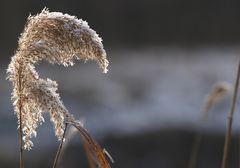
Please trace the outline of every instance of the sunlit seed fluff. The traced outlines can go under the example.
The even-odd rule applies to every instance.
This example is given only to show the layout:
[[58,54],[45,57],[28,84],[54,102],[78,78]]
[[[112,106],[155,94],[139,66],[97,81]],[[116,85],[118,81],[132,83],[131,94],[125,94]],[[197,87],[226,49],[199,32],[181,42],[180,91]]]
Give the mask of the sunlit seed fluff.
[[108,61],[106,58],[106,53],[103,47],[101,38],[88,26],[87,22],[70,15],[57,12],[50,12],[45,9],[39,14],[34,16],[29,16],[27,23],[24,30],[19,39],[18,48],[15,54],[12,58],[7,70],[8,78],[13,84],[12,100],[18,119],[19,124],[20,115],[20,109],[22,114],[22,123],[25,146],[24,144],[25,149],[31,149],[33,145],[31,138],[37,135],[36,129],[44,120],[42,116],[42,112],[50,112],[51,120],[54,123],[55,133],[59,140],[62,138],[64,126],[64,121],[75,121],[74,117],[69,113],[63,104],[57,91],[57,83],[49,79],[41,79],[35,69],[34,63],[35,64],[42,60],[45,60],[53,64],[60,64],[66,66],[74,64],[74,60],[93,60],[97,62],[105,74],[107,71]]

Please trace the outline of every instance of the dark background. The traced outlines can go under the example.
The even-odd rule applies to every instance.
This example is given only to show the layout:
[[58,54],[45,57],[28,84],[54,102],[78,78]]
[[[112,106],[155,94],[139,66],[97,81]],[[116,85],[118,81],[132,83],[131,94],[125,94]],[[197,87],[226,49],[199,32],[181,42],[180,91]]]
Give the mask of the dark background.
[[57,1],[51,0],[32,1],[26,0],[21,1],[11,0],[1,1],[0,12],[0,17],[1,21],[0,34],[1,39],[0,43],[3,51],[8,55],[15,49],[17,38],[23,29],[24,24],[29,14],[35,14],[39,12],[46,6],[51,11],[60,11],[74,15],[88,21],[92,28],[99,32],[103,38],[106,46],[126,46],[159,45],[157,44],[165,45],[178,44],[176,45],[220,44],[239,43],[240,35],[239,31],[240,27],[239,16],[240,18],[240,2],[236,0],[221,0],[217,1],[209,0],[196,1],[186,0],[164,0],[160,1],[152,0],[125,0],[119,1],[105,0],[101,1],[93,0],[61,0]]
[[[66,107],[78,118],[83,118],[87,121],[85,126],[89,131],[112,156],[116,162],[111,167],[134,168],[186,168],[188,164],[194,136],[199,133],[204,136],[198,158],[198,167],[209,168],[220,167],[221,163],[225,130],[228,111],[232,94],[231,92],[217,105],[211,111],[208,120],[204,122],[200,121],[202,105],[204,98],[216,82],[223,81],[233,85],[240,53],[239,47],[240,41],[240,1],[235,0],[203,0],[199,1],[185,0],[69,0],[3,0],[0,4],[0,95],[0,167],[18,167],[19,148],[17,124],[10,98],[11,90],[11,84],[5,80],[7,66],[17,46],[17,41],[29,14],[38,14],[45,6],[51,11],[58,11],[74,15],[87,21],[91,27],[101,36],[110,62],[110,71],[107,75],[102,74],[96,65],[91,63],[87,64],[79,63],[67,69],[59,66],[51,66],[43,62],[37,68],[41,76],[58,81],[60,94]],[[46,121],[38,130],[38,136],[34,140],[35,145],[32,151],[25,154],[26,167],[51,167],[58,143],[54,135],[53,128],[48,115],[45,114]],[[84,151],[78,136],[74,136],[68,144],[61,163],[61,167],[87,167]],[[230,167],[238,167],[238,134],[240,125],[237,121],[240,117],[238,103],[233,129],[234,136],[230,156]]]

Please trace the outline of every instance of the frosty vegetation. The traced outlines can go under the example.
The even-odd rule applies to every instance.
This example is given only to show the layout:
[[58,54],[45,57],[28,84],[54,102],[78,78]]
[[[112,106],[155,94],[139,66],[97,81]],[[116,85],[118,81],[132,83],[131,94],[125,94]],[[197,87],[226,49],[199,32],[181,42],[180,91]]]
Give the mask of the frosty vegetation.
[[23,148],[30,150],[33,146],[31,139],[37,135],[36,129],[44,120],[42,113],[45,112],[49,112],[52,121],[54,125],[56,135],[59,140],[62,138],[65,125],[65,122],[76,122],[73,116],[68,111],[63,104],[57,91],[57,82],[47,79],[42,79],[36,71],[35,68],[35,64],[39,63],[40,61],[45,60],[52,64],[60,64],[66,66],[73,65],[75,60],[82,60],[84,61],[93,60],[97,62],[105,74],[107,71],[108,62],[106,58],[106,53],[103,47],[101,38],[99,37],[97,33],[88,26],[87,22],[70,15],[57,12],[50,12],[45,9],[40,14],[33,16],[29,16],[25,28],[18,41],[18,48],[15,54],[12,58],[7,70],[8,80],[13,83],[13,87],[12,98],[18,120],[18,124],[20,124],[20,115],[21,113],[22,129],[24,135],[23,139],[25,144]]

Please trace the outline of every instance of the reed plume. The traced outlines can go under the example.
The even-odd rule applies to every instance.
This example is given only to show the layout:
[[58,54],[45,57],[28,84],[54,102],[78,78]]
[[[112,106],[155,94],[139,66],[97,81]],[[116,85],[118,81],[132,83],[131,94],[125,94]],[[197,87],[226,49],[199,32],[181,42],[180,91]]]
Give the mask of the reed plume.
[[[215,83],[211,90],[207,95],[204,100],[202,111],[202,114],[201,119],[203,123],[206,119],[207,121],[208,114],[212,108],[222,100],[232,89],[232,85],[226,82],[223,81]],[[194,138],[193,144],[192,146],[192,150],[190,154],[190,160],[189,158],[188,168],[195,168],[197,165],[197,158],[199,153],[201,142],[203,138],[203,136],[201,133],[197,133]]]
[[206,97],[204,101],[203,113],[202,120],[206,120],[208,115],[208,113],[212,107],[223,99],[232,89],[232,88],[231,84],[230,84],[226,82],[219,82],[215,84],[210,92]]
[[50,12],[45,8],[41,13],[34,16],[29,16],[23,32],[19,38],[17,50],[12,58],[7,70],[7,79],[12,82],[13,86],[12,98],[15,112],[18,119],[18,123],[23,135],[24,149],[30,150],[33,146],[31,139],[37,135],[37,127],[44,122],[43,112],[49,112],[52,121],[54,125],[56,135],[59,141],[62,139],[65,126],[65,123],[70,123],[83,130],[87,137],[89,138],[89,136],[79,121],[75,120],[74,116],[68,112],[60,98],[59,94],[57,92],[57,82],[50,79],[41,79],[34,66],[41,61],[44,60],[52,64],[57,64],[67,66],[74,65],[74,60],[85,60],[83,61],[93,60],[97,62],[105,74],[107,72],[108,62],[105,51],[103,47],[102,40],[95,31],[88,26],[87,22],[70,15],[57,12]]

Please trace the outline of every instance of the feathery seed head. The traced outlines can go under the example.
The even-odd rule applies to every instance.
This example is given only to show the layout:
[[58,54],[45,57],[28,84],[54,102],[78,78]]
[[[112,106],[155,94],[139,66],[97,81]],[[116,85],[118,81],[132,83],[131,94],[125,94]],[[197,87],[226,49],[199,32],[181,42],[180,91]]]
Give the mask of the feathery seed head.
[[49,12],[48,10],[44,9],[41,13],[34,16],[29,16],[27,23],[18,43],[18,48],[15,54],[12,58],[7,70],[8,78],[13,84],[12,98],[14,107],[19,121],[21,113],[25,146],[24,147],[29,150],[33,145],[30,139],[37,136],[36,128],[44,121],[42,114],[44,112],[50,112],[51,120],[54,124],[56,136],[60,139],[62,138],[65,120],[73,122],[75,119],[67,110],[63,104],[57,91],[57,83],[49,79],[46,80],[39,77],[34,65],[42,60],[45,60],[53,64],[60,64],[66,66],[74,64],[74,60],[95,60],[99,65],[105,74],[107,71],[108,61],[106,58],[106,53],[103,47],[101,38],[88,26],[87,22],[70,15],[57,12]]
[[106,53],[104,49],[103,50],[102,40],[97,34],[97,33],[88,26],[87,22],[67,14],[63,14],[59,12],[49,12],[48,10],[44,9],[41,13],[35,16],[29,16],[25,29],[21,36],[19,40],[19,49],[23,54],[26,60],[35,63],[43,59],[45,59],[51,63],[55,63],[60,64],[67,66],[73,64],[74,59],[91,60],[95,60],[100,66],[104,72],[108,72],[107,71],[108,62],[106,58]]

